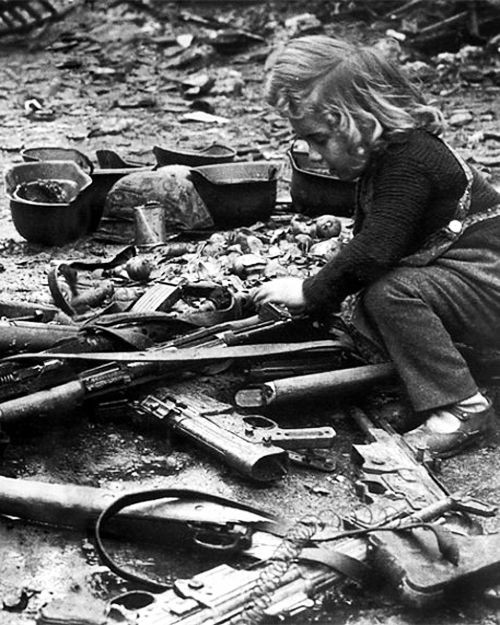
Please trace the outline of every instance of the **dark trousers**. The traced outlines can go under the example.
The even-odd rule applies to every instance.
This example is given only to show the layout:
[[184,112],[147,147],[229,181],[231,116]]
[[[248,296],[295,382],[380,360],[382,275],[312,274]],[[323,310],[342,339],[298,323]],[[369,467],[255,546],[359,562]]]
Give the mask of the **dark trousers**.
[[455,343],[462,342],[472,346],[500,347],[500,219],[493,219],[471,228],[442,256],[429,265],[421,267],[397,267],[366,289],[362,294],[353,320],[357,329],[383,346],[396,367],[415,411],[427,411],[465,399],[477,392],[477,385]]

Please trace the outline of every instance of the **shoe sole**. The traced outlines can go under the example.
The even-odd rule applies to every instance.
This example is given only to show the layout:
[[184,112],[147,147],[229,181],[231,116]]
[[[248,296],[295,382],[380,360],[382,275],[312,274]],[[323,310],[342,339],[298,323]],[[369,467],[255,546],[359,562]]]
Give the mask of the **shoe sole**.
[[462,442],[452,449],[441,452],[431,452],[434,457],[442,459],[445,459],[453,457],[465,450],[477,445],[482,446],[486,441],[486,437],[490,435],[493,430],[495,417],[492,415],[489,419],[485,430],[478,431],[477,433],[472,433],[468,436]]
[[448,450],[444,450],[441,452],[431,452],[432,456],[442,459],[447,459],[455,456],[464,451],[477,445],[481,447],[481,443],[485,443],[486,433],[479,433],[476,435],[469,435],[463,442],[452,449]]

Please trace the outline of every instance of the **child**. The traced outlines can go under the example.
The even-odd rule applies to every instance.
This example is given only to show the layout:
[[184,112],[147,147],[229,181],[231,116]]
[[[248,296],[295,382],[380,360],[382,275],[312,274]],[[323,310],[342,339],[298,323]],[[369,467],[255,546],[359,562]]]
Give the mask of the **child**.
[[320,156],[338,178],[357,181],[354,238],[315,275],[305,280],[293,277],[273,280],[256,289],[253,296],[257,307],[268,301],[286,304],[291,311],[338,309],[345,296],[360,292],[352,323],[362,332],[383,347],[397,368],[421,425],[404,436],[414,448],[425,446],[435,454],[447,458],[487,434],[495,418],[491,403],[480,391],[455,343],[460,342],[477,347],[499,343],[497,322],[500,318],[500,194],[438,137],[444,128],[441,113],[430,105],[399,69],[376,50],[317,35],[299,38],[289,42],[273,67],[268,84],[268,101],[287,116],[298,136],[308,142],[311,152]]

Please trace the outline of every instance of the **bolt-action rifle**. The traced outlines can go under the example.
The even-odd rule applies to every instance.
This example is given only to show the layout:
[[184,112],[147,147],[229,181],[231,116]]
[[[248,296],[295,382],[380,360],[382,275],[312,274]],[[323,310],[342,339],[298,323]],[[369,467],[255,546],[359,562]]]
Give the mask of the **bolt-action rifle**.
[[[134,315],[135,322],[131,324],[128,317],[123,315],[111,315],[96,326],[85,326],[85,331],[76,336],[74,326],[61,326],[52,334],[47,330],[46,338],[57,339],[65,338],[62,343],[49,351],[31,354],[27,366],[23,360],[6,359],[0,360],[0,402],[6,402],[1,406],[0,422],[15,420],[23,416],[54,413],[58,407],[70,409],[80,403],[80,398],[98,391],[99,395],[127,388],[126,384],[135,385],[155,380],[179,370],[179,362],[175,362],[173,366],[167,362],[108,362],[113,360],[112,349],[116,349],[117,339],[129,349],[143,349],[145,335],[154,335],[155,340],[174,330],[186,332],[190,325],[171,318],[166,320],[163,312],[145,315]],[[237,345],[257,339],[268,333],[289,326],[293,319],[285,310],[273,305],[268,305],[257,315],[244,319],[197,330],[147,349],[149,353],[159,354],[185,348]],[[70,355],[83,359],[85,353],[110,350],[105,365],[84,370],[80,365],[78,374],[70,363]],[[34,328],[26,323],[22,326],[8,326],[24,344]],[[78,404],[74,403],[74,393],[78,395]],[[150,329],[144,333],[144,324]],[[194,360],[188,366],[193,369]],[[17,398],[12,404],[7,402]]]
[[150,313],[119,313],[102,315],[97,319],[78,324],[52,324],[19,319],[0,319],[0,354],[6,355],[29,351],[33,352],[51,349],[63,352],[110,351],[117,348],[127,347],[131,349],[140,349],[170,340],[176,335],[192,331],[195,325],[161,312]]
[[[234,550],[249,546],[253,533],[273,527],[277,517],[259,509],[200,491],[176,488],[162,490],[163,496],[153,504],[148,500],[143,505],[139,502],[114,515],[112,520],[106,524],[106,533],[113,536],[128,537],[162,544],[176,542],[219,545],[221,551],[225,546]],[[91,531],[100,515],[118,500],[116,491],[76,484],[56,484],[24,479],[17,479],[0,476],[0,514],[17,517],[36,524],[81,531]],[[119,497],[144,499],[144,492],[132,491],[122,493]]]

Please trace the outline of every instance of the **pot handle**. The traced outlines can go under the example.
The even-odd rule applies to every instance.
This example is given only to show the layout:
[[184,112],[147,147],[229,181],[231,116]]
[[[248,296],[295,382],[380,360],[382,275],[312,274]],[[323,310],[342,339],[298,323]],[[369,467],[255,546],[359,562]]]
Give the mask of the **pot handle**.
[[94,170],[94,165],[90,159],[87,155],[81,152],[79,152],[79,153],[81,157],[81,163],[77,163],[84,171],[90,175],[92,175],[92,174]]
[[122,158],[118,153],[113,150],[107,149],[97,149],[96,154],[97,160],[100,168],[104,169],[125,168],[129,166]]
[[196,180],[200,181],[201,180],[209,181],[210,183],[210,180],[205,174],[201,172],[195,167],[190,167],[189,170],[188,178],[193,184]]
[[280,166],[278,165],[270,165],[268,173],[268,179],[269,181],[274,180],[278,177],[278,174],[280,170]]

